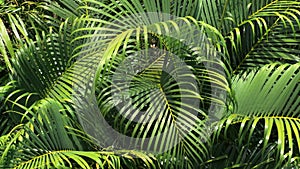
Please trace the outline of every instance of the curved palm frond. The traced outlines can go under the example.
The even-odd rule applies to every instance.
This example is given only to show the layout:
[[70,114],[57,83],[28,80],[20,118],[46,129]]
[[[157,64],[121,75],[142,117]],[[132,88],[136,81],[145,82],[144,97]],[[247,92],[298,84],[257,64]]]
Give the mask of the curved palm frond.
[[[18,50],[16,54],[16,58],[13,59],[13,66],[15,73],[13,77],[18,83],[18,87],[19,87],[28,91],[37,93],[43,98],[49,97],[57,99],[63,101],[62,99],[69,99],[72,92],[71,85],[72,87],[72,72],[71,70],[74,63],[74,58],[72,61],[72,53],[74,49],[78,44],[74,43],[71,43],[73,38],[77,36],[72,34],[72,29],[76,29],[78,26],[76,25],[82,26],[82,24],[89,24],[87,23],[76,22],[72,28],[67,28],[71,21],[67,20],[63,25],[62,23],[59,33],[57,33],[50,31],[48,35],[43,34],[42,36],[36,35],[37,41],[30,40],[29,42],[23,45],[23,47]],[[28,78],[27,74],[31,74],[31,78]],[[68,85],[63,85],[66,83]]]
[[278,63],[274,63],[263,67],[255,71],[255,70],[248,73],[241,74],[235,77],[234,78],[232,86],[234,91],[238,106],[236,110],[237,114],[249,115],[262,116],[271,114],[274,116],[278,115],[282,115],[292,117],[297,117],[298,113],[300,110],[299,104],[300,102],[299,89],[300,91],[299,81],[300,77],[299,70],[299,64],[295,64],[291,65],[287,64],[282,65]]
[[60,168],[81,168],[85,169],[94,168],[99,168],[103,169],[108,168],[124,168],[128,167],[137,166],[145,168],[156,168],[155,164],[151,158],[151,155],[149,156],[143,153],[131,151],[104,152],[88,152],[78,151],[63,150],[59,151],[52,151],[38,156],[32,159],[23,162],[14,167],[19,168],[29,169],[34,167],[37,168],[51,167]]
[[[279,63],[275,63],[263,67],[255,71],[255,70],[236,76],[233,81],[233,90],[234,88],[237,103],[236,114],[233,114],[221,121],[216,136],[220,137],[224,131],[225,137],[230,137],[228,133],[233,133],[234,136],[239,138],[236,143],[237,149],[241,149],[245,145],[249,146],[249,149],[257,148],[262,149],[262,155],[269,155],[269,157],[273,162],[265,164],[264,165],[276,167],[284,166],[293,163],[300,151],[299,138],[299,112],[300,108],[299,81],[300,77],[299,70],[299,64],[290,65],[288,64],[280,65]],[[266,150],[270,143],[276,143],[273,147],[277,149],[272,155]],[[232,132],[233,128],[238,128],[236,132]],[[258,165],[251,161],[253,166]]]
[[[20,86],[22,86],[27,90],[38,93],[42,97],[51,97],[63,101],[70,98],[73,91],[72,87],[73,83],[80,83],[81,78],[86,78],[81,72],[86,65],[75,65],[79,62],[72,62],[72,57],[70,58],[66,50],[72,47],[61,45],[67,44],[59,38],[62,38],[53,33],[50,36],[41,38],[41,40],[35,43],[31,42],[27,47],[22,48],[22,50],[18,51],[18,60],[15,60],[14,65],[16,72],[16,76]],[[194,162],[202,158],[205,158],[205,145],[196,140],[200,137],[205,137],[199,128],[194,125],[196,120],[200,122],[197,116],[190,114],[186,109],[201,111],[199,108],[193,108],[193,105],[182,105],[186,108],[180,108],[180,102],[174,100],[173,104],[176,108],[172,109],[177,112],[185,112],[185,116],[189,118],[187,119],[182,118],[182,123],[186,123],[185,125],[193,131],[189,134],[189,138],[172,150],[173,153],[177,159],[176,163],[178,163],[179,158],[184,159],[186,154],[191,158],[187,165],[192,166]],[[187,92],[185,98],[200,99],[197,92],[192,93]],[[134,132],[133,135],[141,137],[147,137],[142,132]],[[173,89],[169,88],[172,93],[180,92],[177,88]],[[219,81],[219,82],[223,87],[228,85],[225,79],[225,82]],[[29,71],[33,75],[29,80],[27,77]],[[175,158],[165,155],[161,161],[165,161],[165,158]],[[137,125],[134,130],[137,131],[141,125]],[[90,64],[98,60],[88,60]],[[142,107],[147,103],[137,103]],[[172,86],[171,82],[166,81],[165,83]],[[152,130],[147,129],[148,134],[152,132]],[[187,74],[186,77],[192,76],[194,74]],[[60,55],[64,53],[65,59]],[[156,111],[153,106],[151,111]],[[157,127],[160,123],[155,123]],[[199,155],[198,150],[203,155]],[[134,97],[140,97],[138,94]],[[105,63],[104,66],[110,65]],[[167,119],[168,115],[163,118]],[[202,117],[206,115],[202,113]],[[198,149],[197,151],[193,150],[196,148]],[[64,35],[63,38],[67,38]],[[78,41],[74,41],[75,44]],[[221,73],[220,76],[224,76]],[[168,95],[172,97],[172,94]],[[179,99],[182,96],[178,96]],[[135,98],[137,101],[139,98]],[[89,109],[85,109],[87,112]],[[192,120],[194,123],[190,123]],[[182,166],[185,163],[181,163]],[[109,69],[104,70],[108,71]],[[171,137],[172,135],[167,136]]]
[[[2,126],[11,122],[25,124],[24,128],[15,130],[8,135],[0,136],[0,148],[3,152],[0,165],[7,165],[9,159],[13,159],[13,165],[20,168],[45,167],[44,164],[52,167],[111,168],[129,167],[148,168],[152,167],[179,168],[209,167],[248,168],[292,167],[297,165],[300,150],[298,113],[300,109],[299,90],[299,10],[300,2],[292,0],[246,0],[241,2],[232,0],[211,1],[205,0],[178,0],[170,1],[132,0],[104,1],[96,0],[56,1],[44,0],[39,3],[23,3],[29,10],[27,23],[14,7],[1,16],[0,25],[0,50],[7,68],[11,71],[12,79],[18,82],[0,88],[0,100],[5,101],[0,109],[7,114],[0,117],[0,132],[8,133],[9,129]],[[210,127],[222,117],[215,131]],[[153,155],[134,150],[152,151]],[[49,97],[56,100],[41,100]],[[114,137],[116,132],[123,137]],[[39,13],[45,13],[44,17],[39,17]],[[79,150],[91,150],[94,152],[84,152]],[[31,10],[33,6],[37,6],[37,10]],[[8,114],[10,121],[4,120]],[[9,142],[9,147],[2,147]],[[101,148],[101,152],[93,151]],[[5,15],[7,21],[1,18]],[[78,125],[78,118],[82,126]]]
[[[72,125],[64,107],[58,102],[51,99],[47,99],[41,101],[26,112],[23,116],[28,122],[11,131],[11,133],[15,133],[15,135],[10,134],[4,135],[0,137],[0,149],[4,148],[0,162],[3,167],[26,168],[36,168],[53,167],[58,168],[63,167],[74,168],[72,167],[89,168],[111,168],[119,168],[122,166],[129,165],[135,162],[138,165],[148,168],[155,168],[155,158],[140,152],[123,150],[119,151],[77,151],[74,149],[82,150],[82,140],[79,139],[79,134],[69,129],[72,129]],[[8,163],[10,158],[16,159]],[[132,160],[136,158],[140,160]]]
[[[149,57],[150,53],[143,53],[137,58],[133,57],[132,60],[126,61],[124,65],[113,62],[117,67],[116,74],[111,75],[104,72],[110,72],[115,68],[105,61],[101,71],[99,82],[99,89],[100,93],[98,97],[99,98],[100,110],[106,116],[113,117],[113,124],[124,134],[129,133],[130,136],[140,138],[153,137],[164,130],[163,128],[172,124],[172,119],[176,121],[181,121],[186,127],[191,129],[197,127],[192,125],[198,120],[197,114],[205,116],[203,112],[193,104],[199,102],[201,98],[198,94],[196,86],[189,81],[195,81],[190,71],[185,74],[179,76],[188,80],[175,83],[177,85],[188,85],[190,90],[177,88],[171,78],[166,73],[164,76],[163,67],[165,62],[171,62],[165,57],[166,53],[161,53],[156,50],[155,56]],[[93,109],[89,108],[90,104],[80,105],[83,115],[88,120],[83,123],[92,122],[86,128],[92,127],[100,130],[104,128],[102,123],[97,122],[97,118],[93,118],[94,113]],[[162,149],[161,145],[165,145],[167,149],[170,146],[168,140],[176,141],[175,136],[184,131],[181,131],[183,126],[179,125],[172,129],[178,128],[175,130],[164,131],[170,135],[163,136],[168,138],[165,142],[156,144],[155,149]],[[200,143],[191,143],[182,143],[180,150],[174,148],[172,155],[183,149],[189,154],[194,153],[192,149],[201,149],[206,148]],[[114,133],[101,131],[97,131],[101,138],[111,137]],[[128,44],[125,49],[118,49],[119,45],[113,49],[111,45],[107,48],[112,48],[111,52],[118,51],[127,51],[127,47],[132,49],[132,45]],[[104,54],[101,59],[111,60],[104,57],[109,57],[119,60],[112,57],[123,58],[119,55]],[[124,90],[131,101],[126,100],[126,98],[115,98],[114,94],[121,96]],[[196,138],[203,134],[196,130],[190,137],[196,142]],[[181,98],[186,99],[191,99],[195,101],[185,103],[186,105],[180,104]],[[142,122],[134,123],[135,118],[145,121],[151,120],[146,126]],[[126,93],[126,87],[128,87],[128,78],[133,80],[130,86],[129,93]],[[141,66],[142,72],[136,75],[133,71],[139,70],[138,66]],[[181,71],[182,67],[174,67],[172,71]],[[157,138],[153,140],[148,141],[155,143],[161,140]],[[144,108],[146,116],[143,116],[140,111]],[[130,53],[125,53],[125,58],[130,57]],[[192,157],[201,159],[196,153]],[[117,112],[113,109],[117,107],[121,108]],[[196,110],[196,116],[190,112]],[[140,146],[149,146],[142,142]],[[80,100],[81,103],[90,100]],[[90,57],[91,61],[95,60],[94,57]],[[111,77],[116,79],[111,82]],[[153,59],[153,62],[149,62],[149,59]],[[124,39],[125,43],[130,40]],[[113,143],[114,141],[111,140],[107,142]],[[116,106],[113,102],[118,102]],[[180,94],[184,91],[185,95]],[[160,116],[158,120],[156,116]],[[147,117],[147,114],[152,116]],[[119,126],[120,121],[122,125]],[[177,160],[180,158],[176,156]],[[84,72],[79,74],[85,74]],[[139,36],[144,37],[144,35]]]
[[[251,67],[263,66],[263,65],[275,62],[288,63],[293,64],[299,62],[299,44],[296,42],[298,41],[300,24],[299,19],[299,3],[294,4],[290,2],[286,2],[282,4],[271,5],[267,8],[261,11],[257,14],[250,18],[245,25],[241,26],[241,29],[250,29],[251,25],[251,33],[247,33],[248,32],[243,33],[237,30],[231,34],[229,38],[235,43],[234,45],[236,49],[231,48],[237,58],[235,63],[238,63],[235,72],[241,70]],[[244,38],[248,43],[244,45],[241,45],[241,42]],[[273,22],[267,21],[271,18]],[[245,37],[250,35],[252,34],[252,37]],[[270,12],[275,10],[276,8],[276,12]]]
[[[64,21],[69,18],[74,18],[81,15],[78,13],[85,14],[81,11],[76,11],[82,1],[77,1],[69,2],[65,1],[53,2],[46,0],[37,2],[25,1],[21,3],[13,2],[10,3],[8,2],[2,5],[0,11],[0,51],[7,68],[11,72],[13,72],[13,69],[11,65],[11,58],[15,58],[15,51],[21,47],[24,43],[28,43],[32,39],[36,40],[36,35],[40,35],[43,31],[45,32],[49,32],[49,27],[51,27],[57,32],[58,32],[60,24]],[[63,8],[67,6],[69,7],[67,9]]]
[[253,67],[262,66],[276,61],[284,63],[297,63],[299,60],[299,44],[297,43],[299,35],[299,2],[292,0],[285,1],[277,0],[273,0],[267,1],[263,0],[257,1],[248,0],[239,2],[237,1],[227,1],[203,1],[202,14],[200,18],[209,24],[217,28],[227,40],[230,62],[234,73]]
[[[96,130],[93,135],[96,139],[105,140],[111,144],[115,143],[115,140],[107,139],[114,134],[108,131],[100,131],[107,128],[100,125],[106,124],[96,120],[102,118],[97,114],[101,113],[112,118],[112,123],[123,134],[128,134],[132,137],[143,138],[153,137],[165,130],[163,126],[168,126],[173,124],[172,119],[180,122],[192,131],[182,143],[178,147],[174,147],[170,156],[176,157],[177,161],[186,157],[190,157],[191,161],[188,162],[188,166],[193,166],[196,161],[201,161],[207,152],[204,144],[197,140],[204,136],[200,128],[194,122],[202,123],[198,116],[207,117],[198,106],[193,104],[201,100],[196,91],[194,92],[177,88],[170,78],[163,76],[162,68],[165,66],[164,63],[165,57],[156,57],[147,64],[150,64],[146,71],[135,76],[128,67],[120,68],[119,58],[127,58],[140,51],[147,51],[140,56],[147,56],[152,47],[155,50],[169,50],[173,54],[177,54],[192,67],[199,65],[198,69],[188,68],[192,72],[199,72],[196,76],[192,73],[187,73],[180,76],[191,77],[201,81],[204,76],[209,83],[214,83],[218,86],[220,90],[226,93],[230,91],[226,75],[211,69],[209,71],[204,65],[200,67],[200,63],[215,64],[216,68],[225,67],[213,59],[218,60],[217,54],[212,52],[215,47],[211,45],[202,45],[209,43],[202,39],[200,34],[193,35],[187,30],[193,30],[193,25],[198,32],[202,31],[203,27],[209,30],[204,24],[202,25],[191,17],[173,19],[168,16],[140,13],[141,17],[137,18],[135,12],[147,12],[146,8],[133,9],[127,1],[119,1],[114,9],[116,16],[102,10],[103,15],[115,22],[110,22],[101,19],[86,18],[95,22],[100,27],[88,27],[77,31],[88,30],[95,30],[94,34],[88,35],[81,38],[90,38],[87,42],[79,48],[83,50],[76,56],[82,56],[74,69],[79,82],[87,77],[91,78],[90,80],[77,85],[78,103],[77,104],[84,120],[83,124],[87,131]],[[113,94],[120,95],[116,90],[126,90],[126,80],[119,79],[119,84],[111,80],[115,74],[110,75],[110,72],[119,71],[115,69],[120,69],[124,71],[119,77],[124,78],[135,79],[131,86],[131,91],[129,97],[133,100],[129,101],[119,99],[120,103],[114,104],[115,100]],[[169,138],[158,144],[157,141],[163,139],[150,140],[150,142],[156,143],[155,148],[161,149],[160,145],[170,145],[169,140],[175,140],[176,135],[180,134],[185,135],[184,131],[181,131],[183,126],[178,125],[164,137]],[[147,114],[156,114],[161,115],[160,119],[150,121],[146,126],[141,123],[135,123],[134,119],[141,116],[140,111],[144,109]],[[97,111],[95,98],[85,95],[94,93],[91,85],[94,81],[101,87],[95,90],[100,92],[99,96],[100,112]],[[217,97],[207,95],[208,104],[223,104],[223,108],[226,107],[226,94],[223,93],[225,98],[221,99]],[[132,60],[132,67],[144,66],[143,60],[136,61]],[[218,40],[217,30],[209,29],[213,40]],[[123,8],[131,8],[124,16],[117,12]],[[99,82],[92,77],[98,65]],[[195,85],[188,81],[184,81],[185,85],[190,85],[197,90],[199,83]],[[180,99],[186,99],[197,100],[187,103],[182,103]],[[100,2],[97,4],[108,10],[113,10]],[[181,67],[174,67],[172,71],[178,71]],[[141,142],[140,147],[146,146],[153,147]],[[100,12],[94,8],[86,8],[92,11]],[[199,112],[199,115],[193,115],[192,111]],[[210,94],[212,91],[201,91],[204,93]],[[183,23],[190,26],[181,28]],[[212,81],[212,76],[220,78]],[[177,85],[183,85],[182,82],[176,82]],[[188,45],[185,44],[179,40],[186,41]],[[177,44],[177,48],[172,48],[175,44]],[[111,90],[111,86],[118,86]],[[178,28],[185,29],[180,32]],[[135,2],[137,7],[139,2]],[[193,38],[198,39],[193,42]],[[99,143],[105,144],[105,141]],[[136,146],[137,143],[131,143]],[[123,108],[116,110],[119,107]],[[156,7],[152,5],[153,9]],[[159,86],[163,88],[156,88]]]

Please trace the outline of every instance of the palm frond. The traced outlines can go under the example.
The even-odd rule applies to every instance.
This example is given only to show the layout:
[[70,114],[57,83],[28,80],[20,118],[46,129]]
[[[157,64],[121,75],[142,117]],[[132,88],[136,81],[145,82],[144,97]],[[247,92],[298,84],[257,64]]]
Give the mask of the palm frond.
[[[8,145],[0,145],[1,149],[4,147],[4,151],[1,158],[0,164],[5,166],[3,167],[26,168],[40,168],[53,166],[57,168],[64,167],[69,167],[92,168],[96,167],[103,168],[120,168],[120,166],[131,164],[134,158],[140,159],[135,161],[137,164],[147,168],[154,168],[155,164],[155,157],[140,152],[123,150],[119,151],[75,151],[82,149],[82,140],[79,139],[78,134],[74,133],[74,130],[69,130],[72,126],[70,119],[67,115],[63,106],[56,101],[51,99],[47,99],[41,101],[26,112],[23,116],[28,121],[22,126],[14,137],[12,134],[3,135],[0,139],[2,143],[8,142]],[[8,150],[13,158],[8,157]],[[9,165],[8,160],[12,160]]]
[[[174,0],[170,1],[132,0],[77,0],[73,1],[61,0],[55,1],[43,0],[38,2],[22,1],[7,3],[0,7],[0,39],[1,65],[6,72],[11,74],[3,79],[16,81],[0,88],[1,115],[0,120],[0,130],[4,135],[0,136],[0,166],[22,168],[48,167],[61,168],[129,168],[133,166],[140,168],[221,168],[270,168],[295,167],[300,160],[299,120],[300,102],[299,72],[300,2],[293,0],[246,0],[242,1],[228,0],[213,1],[205,0]],[[21,125],[13,129],[4,125],[12,123]]]
[[231,65],[234,73],[258,66],[260,67],[273,62],[291,63],[291,64],[299,62],[299,45],[296,43],[299,36],[299,2],[294,0],[286,1],[269,0],[267,1],[263,0],[257,1],[247,0],[239,2],[233,1],[227,1],[203,1],[202,14],[200,18],[207,23],[217,28],[227,40],[228,51]]
[[[207,114],[200,109],[201,95],[197,94],[199,89],[199,82],[204,77],[207,81],[215,84],[217,88],[224,92],[222,98],[206,95],[207,103],[215,106],[220,105],[224,108],[218,111],[222,113],[226,107],[226,95],[229,90],[226,74],[218,69],[224,67],[220,61],[215,47],[203,38],[205,34],[203,27],[210,31],[214,38],[218,40],[216,31],[202,25],[190,17],[173,19],[168,16],[164,16],[159,19],[158,15],[150,14],[145,18],[143,14],[139,18],[134,15],[132,17],[120,16],[116,22],[108,22],[100,19],[86,18],[95,22],[102,27],[85,28],[80,30],[94,30],[95,33],[81,38],[91,38],[81,48],[82,52],[77,55],[82,56],[75,64],[74,68],[78,82],[75,87],[77,96],[78,108],[83,120],[82,124],[86,131],[92,131],[93,137],[105,146],[105,142],[112,144],[118,141],[111,131],[100,131],[108,128],[100,125],[107,124],[101,120],[101,113],[106,117],[111,118],[113,127],[123,134],[127,134],[134,138],[156,138],[148,141],[151,145],[144,141],[140,142],[130,141],[131,146],[138,146],[144,150],[153,149],[157,152],[172,146],[172,141],[177,142],[177,135],[187,135],[181,143],[172,149],[171,158],[176,158],[178,162],[186,157],[190,157],[189,166],[193,166],[193,162],[205,159],[207,151],[204,144],[197,140],[202,137],[208,139],[204,131],[198,126],[202,123],[198,116],[206,118]],[[116,99],[114,95],[122,97],[122,91],[126,90],[128,79],[134,79],[128,96],[131,101],[122,98]],[[191,67],[199,65],[197,69],[190,68],[178,63],[172,63],[178,66],[167,67],[166,63],[176,62],[176,55]],[[100,91],[98,97],[100,112],[97,111],[96,102],[92,95],[94,90]],[[178,71],[185,73],[176,75],[185,80],[174,83],[174,77]],[[134,122],[136,118],[145,121],[151,120],[146,126],[140,122]],[[152,117],[142,116],[140,110],[145,110],[147,115],[152,113]],[[170,69],[170,75],[164,75],[163,69]],[[120,137],[120,149],[124,143],[129,143]],[[164,139],[155,137],[163,131],[168,134],[161,135]],[[92,88],[93,80],[100,88],[96,89]],[[168,60],[167,53],[161,52],[169,49],[171,53]],[[99,76],[93,79],[97,68]],[[193,132],[185,133],[184,127]],[[199,34],[191,34],[188,30],[194,31]],[[141,70],[137,76],[133,71]],[[213,77],[221,78],[212,82]],[[110,80],[117,76],[121,79]],[[165,126],[171,126],[169,132]],[[174,127],[173,120],[178,122]],[[172,48],[175,43],[178,48]],[[187,99],[191,102],[181,102]],[[135,59],[134,54],[140,56]],[[212,93],[204,90],[203,93]],[[180,32],[178,28],[183,28]],[[203,31],[203,35],[198,33]],[[206,45],[201,45],[204,41]],[[181,122],[185,126],[180,126]]]
[[[236,114],[233,114],[221,121],[218,129],[215,135],[219,138],[222,134],[226,138],[233,137],[239,138],[235,144],[236,144],[237,149],[241,149],[245,144],[250,149],[257,148],[262,149],[262,155],[269,155],[269,158],[274,160],[272,163],[263,165],[278,167],[286,165],[294,161],[294,157],[298,155],[300,151],[299,138],[299,112],[300,107],[299,82],[300,77],[299,70],[299,64],[292,65],[288,64],[283,65],[274,63],[263,67],[255,71],[248,72],[235,77],[233,83],[233,90],[234,88],[237,103]],[[276,143],[275,145],[276,151],[271,155],[267,148],[270,143]],[[231,131],[236,128],[236,132]],[[255,163],[251,165],[259,165]]]
[[269,114],[282,116],[297,117],[298,113],[300,110],[300,105],[299,107],[300,99],[299,92],[300,88],[299,83],[300,76],[299,71],[299,64],[295,64],[291,65],[287,64],[282,65],[274,63],[261,68],[256,71],[249,72],[236,76],[233,81],[233,88],[237,102],[237,106],[236,112],[237,114],[261,116],[268,116]]

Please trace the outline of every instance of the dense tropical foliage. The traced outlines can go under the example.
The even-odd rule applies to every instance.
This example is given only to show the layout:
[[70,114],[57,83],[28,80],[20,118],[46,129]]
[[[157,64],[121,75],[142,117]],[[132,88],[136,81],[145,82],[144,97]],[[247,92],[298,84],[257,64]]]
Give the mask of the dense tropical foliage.
[[[2,0],[0,8],[0,137],[0,168],[298,168],[300,164],[300,16],[300,0],[295,0],[161,0],[42,0],[36,1],[18,0],[8,1]],[[176,145],[161,153],[153,153],[143,150],[98,142],[94,137],[109,137],[109,133],[89,133],[81,118],[82,114],[88,116],[94,107],[89,105],[91,100],[73,96],[83,91],[84,96],[93,95],[96,107],[108,123],[118,132],[131,137],[143,139],[156,136],[160,131],[169,131],[165,139],[152,139],[157,149],[171,144],[174,132],[180,136],[184,136]],[[117,71],[129,60],[133,66],[140,65],[142,59],[136,63],[129,58],[138,51],[148,51],[153,49],[167,51],[178,56],[186,65],[171,68],[176,71],[188,69],[181,77],[189,81],[179,82],[163,70],[166,58],[163,54],[151,62],[144,71],[131,75],[130,90],[131,101],[119,98],[119,103],[115,103],[115,94],[126,85],[110,78],[125,76],[127,72]],[[158,113],[158,118],[143,124],[127,118],[126,115],[137,111],[131,109],[132,104],[137,109],[152,114]],[[135,20],[133,16],[138,16],[150,12],[155,14]],[[95,69],[95,78],[89,78],[91,74],[84,74],[91,68]],[[182,42],[192,37],[199,40],[188,44]],[[214,122],[207,125],[212,115],[219,117]],[[174,131],[165,129],[176,121]],[[169,14],[177,17],[158,18],[163,14]],[[186,86],[192,90],[183,89],[179,86]],[[170,31],[178,37],[170,36]],[[184,99],[193,99],[185,103]],[[202,34],[194,34],[196,30]],[[84,88],[83,84],[92,88]],[[185,127],[191,130],[186,132]],[[181,22],[187,26],[182,27]]]

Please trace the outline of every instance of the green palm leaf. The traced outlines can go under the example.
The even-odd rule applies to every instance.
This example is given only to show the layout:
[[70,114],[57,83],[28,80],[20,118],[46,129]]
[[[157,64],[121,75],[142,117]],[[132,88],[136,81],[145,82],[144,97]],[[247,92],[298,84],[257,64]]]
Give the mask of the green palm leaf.
[[[293,162],[299,151],[299,130],[297,126],[299,125],[299,104],[300,100],[299,93],[299,64],[290,65],[286,64],[282,65],[278,64],[270,64],[259,69],[251,71],[235,77],[233,82],[233,86],[237,103],[236,114],[233,114],[221,121],[217,134],[218,137],[222,135],[221,130],[224,130],[225,137],[238,137],[237,149],[241,149],[245,145],[249,146],[249,149],[257,148],[262,149],[262,156],[268,155],[269,160],[275,160],[269,164],[264,164],[265,166],[269,166],[277,167],[287,165]],[[269,154],[270,152],[267,147],[275,142],[276,153]],[[237,131],[232,133],[232,129],[237,127]],[[251,160],[253,166],[258,165]]]
[[[272,114],[273,116],[280,115],[288,116],[293,117],[298,115],[299,109],[299,104],[300,100],[298,90],[299,92],[299,81],[300,77],[299,70],[299,64],[290,65],[286,64],[282,65],[274,63],[257,70],[258,71],[253,71],[236,76],[233,81],[233,88],[235,92],[235,96],[237,101],[237,108],[236,113],[246,115],[251,115],[262,116]],[[275,98],[277,99],[270,99]]]
[[[161,76],[161,71],[163,60],[158,60],[158,62],[149,67],[148,71],[137,76],[132,76],[127,78],[137,78],[130,95],[134,101],[121,106],[120,112],[115,112],[114,107],[112,94],[117,92],[110,90],[110,85],[115,86],[120,86],[122,91],[122,84],[115,84],[110,78],[110,72],[118,67],[121,58],[127,58],[136,51],[143,50],[150,50],[151,45],[157,46],[158,49],[171,49],[172,53],[181,54],[183,50],[189,50],[196,53],[201,53],[203,49],[196,42],[194,48],[201,48],[193,51],[191,46],[184,46],[180,47],[180,42],[164,35],[172,34],[172,33],[188,40],[190,35],[181,34],[177,29],[179,26],[178,22],[185,22],[196,27],[199,31],[203,30],[198,25],[202,25],[190,17],[175,20],[161,19],[154,15],[149,15],[147,19],[143,17],[139,20],[128,17],[132,11],[133,15],[136,10],[142,10],[139,12],[147,12],[147,9],[139,8],[135,9],[126,2],[115,3],[117,9],[123,7],[131,11],[124,16],[117,17],[108,13],[102,12],[106,17],[106,20],[87,18],[87,20],[96,21],[95,25],[99,25],[102,27],[93,27],[80,29],[79,31],[95,30],[94,35],[88,35],[81,38],[90,38],[87,43],[81,46],[82,52],[77,54],[79,56],[83,54],[75,68],[78,81],[87,77],[91,77],[91,80],[77,86],[80,97],[77,104],[83,117],[86,130],[96,130],[93,136],[97,139],[103,140],[107,139],[106,134],[114,135],[107,131],[100,131],[106,127],[101,127],[102,122],[96,122],[101,117],[95,118],[95,103],[92,96],[85,99],[80,98],[95,90],[100,91],[99,100],[100,113],[104,114],[108,118],[113,118],[111,123],[122,133],[134,137],[146,138],[150,136],[155,136],[157,132],[162,131],[163,126],[167,126],[172,124],[172,118],[180,117],[182,123],[195,132],[190,134],[183,143],[173,149],[171,154],[179,160],[187,156],[192,159],[187,165],[191,167],[194,162],[201,160],[205,157],[207,152],[204,145],[198,141],[199,137],[206,137],[200,131],[202,129],[192,125],[195,121],[199,121],[197,116],[193,116],[188,110],[202,112],[197,106],[180,103],[176,100],[184,98],[188,98],[201,99],[196,92],[189,92],[185,95],[179,95],[175,92],[186,92],[181,89],[172,89],[172,82],[167,80],[163,83],[169,91],[161,91],[153,94],[151,90],[155,90]],[[152,114],[158,113],[163,115],[160,121],[161,125],[157,121],[153,121],[145,126],[134,123],[134,118],[140,115],[138,110],[147,109],[147,113]],[[222,80],[214,82],[224,91],[227,92],[229,88],[225,74],[219,74],[212,70],[201,71],[210,83],[211,81],[210,76],[221,77]],[[201,56],[194,56],[184,51],[187,56],[180,56],[185,59],[194,65],[204,61],[206,56]],[[161,145],[169,145],[168,140],[179,133],[183,133],[180,126],[175,130],[170,131],[166,141],[161,144],[157,144],[157,149]],[[100,63],[98,70],[99,82],[93,79],[94,64],[99,65],[96,63]],[[220,40],[215,30],[211,29],[207,26],[205,27],[215,40]],[[225,106],[224,100],[215,101],[213,96],[208,96],[209,103],[214,102]],[[112,12],[119,13],[99,2],[97,4]],[[89,87],[94,81],[98,84],[100,88],[92,89]],[[199,72],[199,77],[195,77],[200,79],[200,71],[204,69],[200,67],[192,71]],[[94,8],[88,8],[91,12],[101,12]],[[179,48],[172,49],[174,43],[178,44]],[[155,103],[150,103],[150,98],[156,98]],[[157,43],[150,42],[157,37]],[[220,63],[213,61],[217,65],[224,67]],[[108,141],[111,144],[115,143],[113,139]],[[130,109],[130,105],[134,105],[135,109]],[[135,2],[135,7],[138,7],[139,2]],[[107,20],[114,20],[116,22],[107,22]],[[125,117],[132,114],[131,119]],[[188,77],[194,74],[185,74]],[[160,108],[161,103],[166,104]],[[193,29],[190,25],[187,29]],[[209,55],[211,49],[207,49]],[[204,114],[198,113],[202,116],[207,116]],[[143,147],[146,143],[140,143]],[[149,141],[154,143],[158,140]],[[175,67],[174,71],[180,68]],[[83,101],[86,104],[80,105]],[[152,9],[157,7],[152,5]],[[81,68],[86,66],[86,70]],[[166,94],[168,99],[164,98]],[[100,144],[106,144],[100,141]]]
[[[134,0],[104,1],[96,0],[56,1],[44,0],[38,3],[27,1],[22,4],[3,6],[0,10],[0,50],[4,68],[10,71],[10,76],[5,77],[6,81],[12,79],[16,81],[0,88],[1,113],[0,122],[0,132],[7,134],[0,137],[1,160],[0,165],[7,167],[27,168],[42,167],[119,168],[123,167],[152,168],[158,167],[171,168],[193,168],[197,167],[216,168],[224,167],[233,168],[275,168],[296,166],[299,160],[299,88],[299,10],[300,2],[292,0],[254,0],[234,1],[183,0],[165,1]],[[23,124],[9,132],[12,127],[4,127],[12,123]],[[212,122],[222,118],[214,131]],[[151,154],[135,150],[152,151]],[[114,137],[117,132],[122,137]]]
[[[119,168],[123,165],[132,163],[133,158],[139,158],[136,161],[137,164],[149,168],[154,167],[155,163],[153,156],[144,154],[139,152],[122,150],[114,152],[110,151],[76,151],[75,148],[78,150],[82,150],[82,142],[79,138],[87,136],[80,136],[80,133],[76,133],[72,129],[71,119],[67,116],[66,111],[60,103],[51,99],[43,100],[38,104],[27,110],[27,112],[22,116],[29,121],[23,125],[19,126],[12,130],[12,132],[0,137],[0,148],[6,147],[1,155],[0,165],[4,167],[23,168],[40,168],[49,167],[62,168],[60,167],[69,168],[77,167],[84,168],[92,168],[96,167],[103,168]],[[8,164],[7,162],[11,157],[15,158]]]
[[[299,29],[299,2],[291,0],[291,1],[272,0],[268,1],[263,0],[259,1],[255,1],[248,0],[239,2],[235,1],[227,1],[203,1],[202,14],[200,18],[209,24],[215,27],[226,37],[228,46],[229,57],[231,61],[231,66],[235,73],[239,71],[254,67],[260,66],[277,61],[285,63],[296,63],[299,59],[299,47],[296,42],[298,37]],[[280,46],[276,45],[280,43]]]

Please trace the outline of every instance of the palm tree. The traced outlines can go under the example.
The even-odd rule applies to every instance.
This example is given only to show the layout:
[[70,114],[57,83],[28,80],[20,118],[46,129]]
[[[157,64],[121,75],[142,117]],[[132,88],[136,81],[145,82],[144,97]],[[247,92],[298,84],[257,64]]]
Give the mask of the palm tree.
[[[25,1],[14,6],[3,7],[0,24],[0,42],[3,61],[1,65],[7,74],[1,81],[0,93],[1,109],[0,166],[16,168],[43,168],[47,167],[94,168],[287,168],[298,166],[300,145],[299,134],[300,123],[298,112],[300,111],[299,74],[300,1],[290,0],[262,0],[258,1],[246,0],[241,1],[227,0],[216,1],[200,0],[195,1],[189,0],[158,1],[142,0],[119,1],[83,0],[69,1],[61,0],[54,2],[44,0],[38,3]],[[115,131],[123,137],[117,137],[111,131]],[[106,131],[107,123],[111,128]]]

